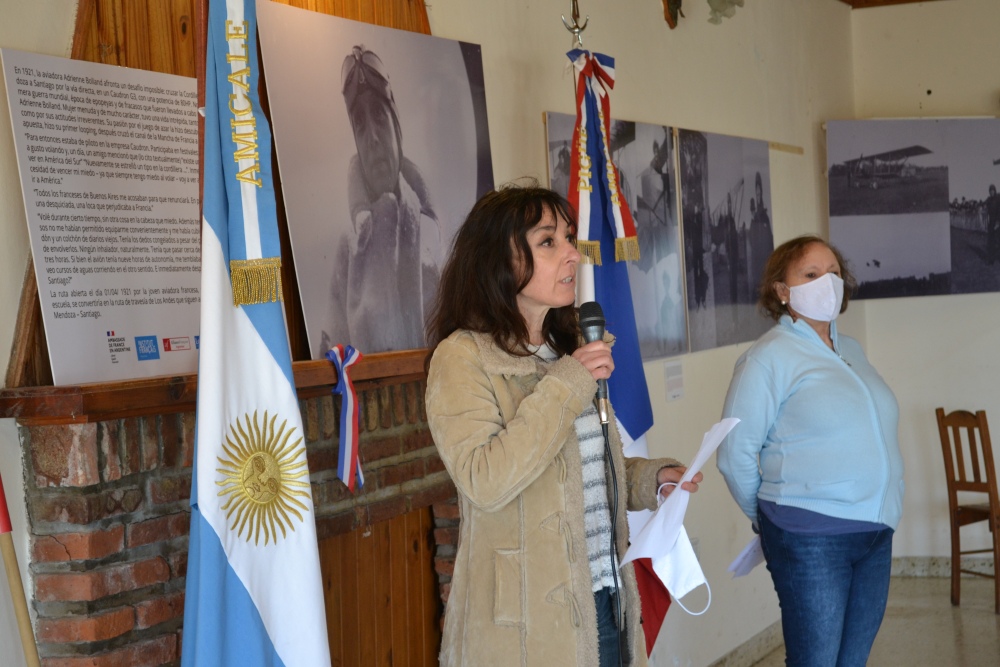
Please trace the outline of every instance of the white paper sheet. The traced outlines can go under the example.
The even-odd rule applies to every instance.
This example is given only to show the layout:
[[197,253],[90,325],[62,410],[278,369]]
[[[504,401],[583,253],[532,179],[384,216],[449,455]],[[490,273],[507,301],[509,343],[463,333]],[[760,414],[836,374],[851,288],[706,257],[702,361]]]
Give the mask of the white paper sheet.
[[748,574],[758,565],[765,561],[759,534],[754,536],[727,568],[728,571],[733,573],[733,578],[744,576]]
[[[683,521],[691,493],[680,488],[680,483],[658,509],[639,534],[635,536],[622,562],[623,565],[637,558],[647,557],[655,560],[664,557],[673,549],[683,525]],[[681,483],[691,480],[715,451],[726,436],[740,420],[736,418],[727,418],[717,423],[704,435],[702,443],[682,478]]]

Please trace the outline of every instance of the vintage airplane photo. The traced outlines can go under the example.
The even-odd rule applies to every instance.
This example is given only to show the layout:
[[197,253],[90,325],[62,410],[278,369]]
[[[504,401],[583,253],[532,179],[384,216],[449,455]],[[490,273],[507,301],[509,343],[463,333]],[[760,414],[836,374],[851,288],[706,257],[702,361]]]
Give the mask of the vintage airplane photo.
[[989,118],[975,119],[926,119],[827,122],[827,160],[830,189],[830,238],[843,252],[858,281],[857,299],[1000,291],[1000,159],[1000,120]]
[[945,211],[948,207],[948,167],[940,162],[943,158],[933,157],[935,152],[922,145],[915,144],[906,147],[870,154],[863,154],[831,166],[829,173],[831,215],[873,215]]

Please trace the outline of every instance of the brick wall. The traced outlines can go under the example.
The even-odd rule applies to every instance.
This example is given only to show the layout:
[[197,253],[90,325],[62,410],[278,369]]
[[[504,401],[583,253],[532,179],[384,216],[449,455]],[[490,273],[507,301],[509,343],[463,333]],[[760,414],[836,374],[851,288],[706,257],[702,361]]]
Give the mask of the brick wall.
[[[195,414],[185,413],[140,417],[89,424],[21,427],[30,536],[30,594],[36,615],[35,632],[44,666],[51,667],[141,666],[179,663],[182,630]],[[362,418],[359,452],[365,477],[365,489],[355,496],[336,478],[339,398],[328,396],[301,401],[320,539],[360,528],[412,510],[434,504],[439,557],[436,569],[443,587],[450,582],[449,545],[440,541],[438,521],[451,521],[455,490],[436,453],[426,425],[422,381],[378,387],[361,392]]]
[[460,516],[456,497],[436,503],[432,507],[434,520],[435,568],[438,578],[438,587],[443,609],[447,602],[449,597],[458,541]]
[[423,400],[424,382],[410,382],[364,391],[361,400],[361,442],[359,451],[365,482],[363,491],[355,498],[337,478],[337,449],[340,397],[325,397],[304,402],[302,411],[307,440],[314,499],[317,506],[317,528],[320,539],[363,527],[455,496],[455,489],[435,449],[427,427]]

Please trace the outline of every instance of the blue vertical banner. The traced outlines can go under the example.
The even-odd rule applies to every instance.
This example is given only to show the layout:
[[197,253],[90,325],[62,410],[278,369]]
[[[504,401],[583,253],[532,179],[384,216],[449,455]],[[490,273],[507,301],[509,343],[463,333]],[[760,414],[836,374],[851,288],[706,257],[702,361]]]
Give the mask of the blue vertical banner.
[[577,119],[572,141],[569,199],[578,212],[578,247],[585,260],[593,265],[593,294],[578,294],[580,301],[596,300],[601,305],[605,315],[607,330],[615,336],[613,355],[616,369],[609,380],[609,394],[619,421],[633,440],[638,440],[653,425],[653,415],[643,368],[627,270],[625,261],[639,259],[638,241],[629,206],[620,192],[618,171],[610,152],[610,91],[614,84],[614,58],[582,50],[573,50],[568,53],[577,75],[576,96]]
[[259,70],[255,0],[211,0],[208,20],[202,242],[201,329],[194,477],[191,498],[191,524],[181,665],[188,667],[237,665],[241,667],[330,665],[330,658],[313,506],[301,416],[294,382],[281,298],[280,251],[271,168],[271,134],[257,94]]

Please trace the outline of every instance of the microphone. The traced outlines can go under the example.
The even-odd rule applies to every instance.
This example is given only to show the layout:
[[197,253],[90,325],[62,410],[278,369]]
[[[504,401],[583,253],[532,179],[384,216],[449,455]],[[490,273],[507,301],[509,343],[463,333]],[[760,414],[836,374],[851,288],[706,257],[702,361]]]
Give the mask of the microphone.
[[[579,311],[579,323],[584,339],[588,343],[603,340],[605,329],[605,319],[602,308],[598,303],[592,301],[581,304]],[[601,424],[606,425],[609,421],[609,413],[608,388],[606,379],[599,379],[595,401]]]

